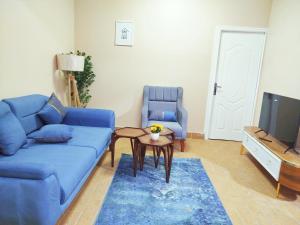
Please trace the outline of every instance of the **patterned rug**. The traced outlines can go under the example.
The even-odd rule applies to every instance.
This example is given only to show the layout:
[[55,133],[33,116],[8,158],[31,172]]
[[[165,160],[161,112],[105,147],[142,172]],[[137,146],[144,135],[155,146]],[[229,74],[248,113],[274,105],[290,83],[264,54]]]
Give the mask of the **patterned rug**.
[[162,157],[159,167],[155,169],[153,157],[146,156],[145,160],[144,171],[137,171],[137,177],[133,177],[132,164],[132,155],[123,154],[109,190],[107,194],[95,225],[209,225],[228,225],[232,224],[217,195],[217,194],[199,159],[174,158],[173,161],[169,185],[165,181],[165,172]]

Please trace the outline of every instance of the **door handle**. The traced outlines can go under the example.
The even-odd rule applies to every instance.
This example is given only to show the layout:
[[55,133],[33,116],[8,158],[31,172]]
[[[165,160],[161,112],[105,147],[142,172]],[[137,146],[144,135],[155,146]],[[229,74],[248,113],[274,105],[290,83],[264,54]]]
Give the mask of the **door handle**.
[[214,86],[214,90],[213,95],[216,95],[217,91],[218,88],[222,88],[222,86],[218,85],[215,81]]

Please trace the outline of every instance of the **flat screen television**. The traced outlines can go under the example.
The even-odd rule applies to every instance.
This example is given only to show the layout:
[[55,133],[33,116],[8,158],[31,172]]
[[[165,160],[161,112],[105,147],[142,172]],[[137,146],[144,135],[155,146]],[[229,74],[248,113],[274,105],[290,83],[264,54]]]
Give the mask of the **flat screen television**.
[[271,135],[278,140],[285,144],[290,148],[294,149],[297,138],[299,133],[300,119],[300,100],[264,92],[263,99],[261,111],[259,124],[259,128],[264,131],[267,135]]

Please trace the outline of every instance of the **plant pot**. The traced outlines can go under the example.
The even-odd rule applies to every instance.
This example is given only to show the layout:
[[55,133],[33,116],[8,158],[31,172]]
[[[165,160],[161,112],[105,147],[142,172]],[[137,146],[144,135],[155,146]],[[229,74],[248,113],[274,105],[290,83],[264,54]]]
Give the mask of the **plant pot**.
[[157,141],[159,139],[160,133],[150,133],[151,138],[153,141]]

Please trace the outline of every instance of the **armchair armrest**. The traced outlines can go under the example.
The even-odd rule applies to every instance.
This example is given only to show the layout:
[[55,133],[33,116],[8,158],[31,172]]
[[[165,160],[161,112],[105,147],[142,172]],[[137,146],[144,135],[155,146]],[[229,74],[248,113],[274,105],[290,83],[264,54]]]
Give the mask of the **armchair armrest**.
[[76,108],[69,107],[68,109],[67,107],[67,112],[63,122],[64,124],[71,125],[87,126],[96,127],[104,127],[111,128],[113,131],[115,128],[115,115],[113,111],[112,110],[98,109]]
[[181,138],[186,138],[187,134],[187,125],[188,115],[186,109],[181,106],[182,105],[177,105],[177,110],[178,120],[179,124],[182,126],[183,132],[182,130],[182,135],[183,137]]
[[52,175],[56,176],[57,177],[56,173],[54,169],[48,166],[42,164],[34,163],[36,164],[30,163],[26,163],[18,164],[14,162],[1,162],[0,165],[0,177],[18,178],[22,179],[43,180]]
[[147,127],[148,121],[148,104],[144,104],[142,108],[142,128],[143,128]]

